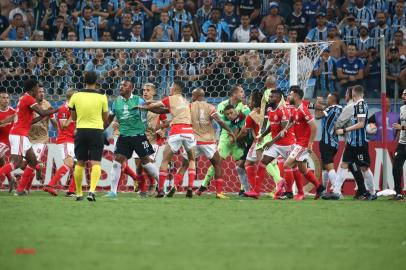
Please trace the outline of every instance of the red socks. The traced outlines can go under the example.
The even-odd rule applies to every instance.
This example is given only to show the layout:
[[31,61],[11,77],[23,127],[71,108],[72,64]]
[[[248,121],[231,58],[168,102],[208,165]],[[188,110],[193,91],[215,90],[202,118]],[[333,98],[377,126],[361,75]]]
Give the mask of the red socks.
[[7,163],[7,164],[3,166],[0,170],[0,175],[7,175],[11,173],[15,168],[15,167],[14,163]]
[[256,179],[256,166],[252,165],[246,165],[245,167],[247,175],[248,180],[251,187],[251,189],[253,189],[255,185]]
[[216,192],[217,194],[221,194],[223,192],[223,188],[224,180],[222,179],[215,179],[215,183],[214,181]]
[[69,185],[68,192],[74,193],[76,189],[76,185],[74,177],[74,174],[72,174],[71,180]]
[[28,165],[27,165],[24,171],[19,185],[17,189],[17,192],[22,192],[28,187],[29,187],[31,181],[31,177],[32,177],[35,171],[36,170]]
[[189,167],[188,172],[188,188],[192,188],[194,184],[194,181],[196,177],[196,170],[194,169],[190,169]]
[[261,188],[265,177],[266,171],[266,165],[261,162],[260,163],[258,166],[258,168],[256,178],[256,183],[254,189],[255,192],[260,193]]
[[135,171],[130,168],[126,163],[123,167],[124,167],[123,170],[124,173],[128,175],[134,180],[138,179],[137,178],[137,175]]
[[292,169],[284,169],[284,178],[286,181],[286,192],[292,192],[292,186],[294,182],[294,175]]
[[293,173],[296,185],[298,190],[298,194],[304,194],[303,189],[304,181],[303,176],[298,169],[299,168],[294,168],[293,171]]
[[308,170],[304,176],[306,179],[307,180],[312,183],[315,187],[317,189],[320,185],[320,184],[314,174],[311,170]]
[[167,171],[159,171],[159,178],[158,187],[158,191],[163,191],[164,185],[166,179],[168,174]]
[[147,187],[146,186],[146,181],[143,175],[141,174],[140,174],[136,176],[136,180],[138,183],[138,187],[141,192],[146,192]]
[[184,174],[177,173],[174,178],[174,186],[177,188],[181,185],[184,177]]
[[64,175],[70,171],[70,168],[66,165],[64,163],[64,165],[60,167],[52,178],[48,185],[52,187],[56,186],[58,182]]

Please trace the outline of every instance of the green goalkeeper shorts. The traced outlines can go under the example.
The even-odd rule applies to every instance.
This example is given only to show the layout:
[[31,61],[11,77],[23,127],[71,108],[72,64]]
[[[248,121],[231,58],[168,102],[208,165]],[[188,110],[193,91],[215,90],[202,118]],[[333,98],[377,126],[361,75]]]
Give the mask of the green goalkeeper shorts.
[[244,153],[244,149],[240,146],[237,144],[231,144],[229,139],[224,139],[220,138],[218,145],[218,150],[219,154],[222,159],[226,159],[227,157],[231,155],[234,161],[236,161],[240,160]]

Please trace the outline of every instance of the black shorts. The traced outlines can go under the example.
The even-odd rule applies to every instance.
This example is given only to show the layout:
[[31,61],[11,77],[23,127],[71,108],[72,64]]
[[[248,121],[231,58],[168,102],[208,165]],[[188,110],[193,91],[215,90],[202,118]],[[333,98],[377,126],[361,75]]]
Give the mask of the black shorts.
[[336,154],[338,149],[332,146],[320,141],[319,143],[319,147],[321,160],[324,165],[334,163],[334,158]]
[[74,149],[77,160],[82,161],[86,161],[90,160],[97,161],[101,161],[103,152],[104,145],[104,141],[103,130],[97,129],[77,129],[75,137],[75,147]]
[[369,167],[370,163],[370,158],[368,150],[368,145],[360,146],[352,146],[348,144],[346,144],[346,145],[343,156],[342,162],[350,164],[355,163],[361,167],[365,167],[363,166]]
[[147,157],[148,156],[154,154],[154,151],[146,136],[143,133],[142,135],[132,136],[119,136],[117,140],[115,149],[114,154],[119,154],[125,156],[129,160],[132,156],[134,151],[135,151],[139,158]]

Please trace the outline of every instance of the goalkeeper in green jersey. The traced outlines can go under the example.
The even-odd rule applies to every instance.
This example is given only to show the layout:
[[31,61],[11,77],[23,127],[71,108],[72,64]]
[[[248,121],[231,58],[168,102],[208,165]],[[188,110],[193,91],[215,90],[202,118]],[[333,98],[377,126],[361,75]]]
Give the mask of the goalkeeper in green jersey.
[[[224,160],[230,155],[236,163],[236,169],[241,183],[244,189],[248,190],[249,189],[247,176],[245,170],[244,166],[244,162],[237,162],[243,157],[244,153],[244,147],[232,141],[226,130],[222,129],[219,140],[218,145],[218,150],[220,157]],[[230,98],[220,103],[217,108],[218,115],[219,115],[221,120],[222,120],[232,129],[232,123],[225,114],[225,110],[228,105],[228,109],[232,108],[239,117],[244,116],[244,119],[251,112],[248,106],[244,104],[244,100],[245,96],[243,88],[238,85],[234,85],[230,92]],[[196,194],[200,196],[202,192],[206,191],[214,174],[214,168],[212,165],[208,170],[202,185],[199,189]],[[242,125],[244,122],[242,120]]]

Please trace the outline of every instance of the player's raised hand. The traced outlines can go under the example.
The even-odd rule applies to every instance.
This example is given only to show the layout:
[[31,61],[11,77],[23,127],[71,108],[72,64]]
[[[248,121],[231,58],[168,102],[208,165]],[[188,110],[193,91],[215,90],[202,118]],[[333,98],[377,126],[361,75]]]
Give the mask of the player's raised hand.
[[402,126],[398,123],[394,123],[392,127],[393,127],[393,129],[397,130],[401,130]]

